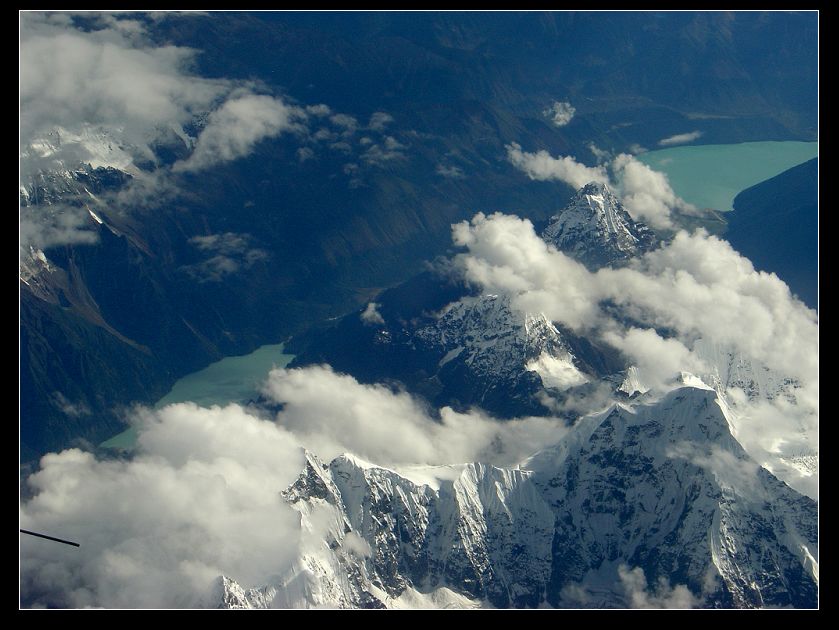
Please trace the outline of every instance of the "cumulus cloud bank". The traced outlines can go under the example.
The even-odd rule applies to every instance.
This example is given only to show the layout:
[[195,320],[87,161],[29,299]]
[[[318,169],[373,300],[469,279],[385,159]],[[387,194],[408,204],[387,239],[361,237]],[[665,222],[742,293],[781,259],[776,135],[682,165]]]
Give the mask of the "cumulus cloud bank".
[[[21,14],[21,108],[20,157],[22,200],[33,204],[28,191],[36,189],[44,172],[64,172],[84,165],[117,168],[132,175],[120,190],[104,193],[102,203],[122,208],[164,202],[178,191],[176,172],[198,170],[247,155],[259,141],[295,127],[307,114],[273,96],[256,94],[248,83],[197,76],[193,71],[196,50],[154,42],[146,29],[153,16],[97,13],[71,14],[33,12]],[[21,240],[24,245],[38,247],[95,242],[95,234],[84,229],[86,212],[77,210],[47,210],[36,203],[21,215]],[[156,147],[166,145],[189,155],[170,168],[158,161]],[[80,184],[61,193],[67,205],[80,207],[91,201]],[[202,127],[197,139],[190,137],[184,129]]]
[[654,170],[629,154],[620,154],[612,161],[611,165],[617,179],[617,187],[630,214],[656,228],[672,228],[671,212],[675,211],[687,214],[697,214],[697,208],[686,202],[675,194],[665,174]]
[[[453,241],[467,250],[454,259],[467,280],[490,292],[510,295],[513,307],[525,312],[540,312],[576,332],[602,341],[620,350],[631,364],[638,366],[647,385],[662,392],[677,382],[683,370],[714,377],[730,365],[750,365],[756,379],[768,369],[795,381],[793,405],[782,396],[754,403],[741,395],[736,415],[739,440],[758,461],[779,472],[784,466],[782,459],[799,448],[811,453],[818,435],[818,323],[816,313],[794,298],[785,284],[775,275],[756,271],[749,260],[737,253],[727,242],[699,230],[694,233],[678,232],[671,242],[619,269],[605,268],[592,272],[539,238],[528,220],[498,213],[488,216],[479,213],[470,221],[453,225]],[[818,477],[816,473],[795,487],[811,494]],[[700,344],[726,349],[715,358],[706,351],[697,351]],[[784,479],[795,483],[795,476]]]
[[663,139],[657,143],[661,146],[670,146],[692,142],[702,136],[702,132],[697,130],[692,132],[674,135]]
[[[724,343],[770,367],[810,380],[818,374],[816,314],[792,296],[787,286],[774,274],[756,271],[749,260],[740,255],[727,242],[698,229],[693,235],[681,230],[670,243],[643,256],[627,268],[605,268],[593,272],[540,239],[529,220],[499,213],[488,216],[479,213],[470,221],[453,225],[453,241],[469,250],[455,258],[467,279],[493,292],[507,292],[520,310],[540,312],[580,332],[607,327],[613,318],[600,304],[608,300],[622,308],[627,316],[656,328],[675,330],[682,341],[691,342],[699,338]],[[628,348],[640,344],[628,343],[625,335],[620,342]]]
[[[329,121],[338,131],[326,131],[338,138],[351,136],[359,125],[353,117],[333,111],[326,105],[297,106],[249,81],[201,77],[193,71],[198,50],[161,43],[150,35],[151,14],[59,13],[30,12],[21,15],[21,124],[20,143],[22,200],[44,172],[65,172],[83,164],[120,169],[132,176],[119,191],[103,192],[103,202],[120,209],[164,203],[179,193],[182,173],[199,171],[249,155],[260,142],[293,131],[301,141],[309,142],[308,120]],[[21,238],[36,247],[94,242],[94,235],[76,226],[79,212],[48,215],[34,208],[22,218]],[[383,161],[400,157],[401,144],[387,137],[372,160]],[[381,130],[393,120],[385,112],[374,112],[370,127]],[[70,205],[80,206],[89,200],[84,192],[68,191],[63,194]],[[160,146],[181,157],[173,165],[158,157]],[[303,146],[300,161],[314,158],[313,149]]]
[[[24,13],[21,17],[21,150],[24,155],[22,170],[43,168],[96,157],[97,143],[83,142],[84,130],[109,134],[134,158],[152,158],[151,144],[163,130],[172,129],[183,135],[183,126],[197,115],[209,111],[230,87],[226,81],[205,79],[190,73],[195,51],[181,47],[156,45],[149,40],[141,22],[102,16],[86,29],[76,25],[72,16],[57,14]],[[62,141],[50,143],[48,135],[57,130],[63,137]]]
[[21,528],[52,533],[81,543],[77,549],[23,536],[21,540],[21,589],[23,606],[94,607],[196,607],[205,605],[213,580],[223,573],[243,578],[245,584],[259,584],[290,564],[296,548],[298,519],[278,495],[298,475],[304,460],[294,440],[273,423],[248,414],[236,406],[208,409],[185,403],[138,416],[140,434],[137,455],[130,461],[96,459],[92,454],[73,449],[43,457],[40,470],[28,479],[35,496],[20,507]]
[[[130,460],[103,460],[75,449],[43,457],[40,471],[29,479],[34,496],[21,505],[21,527],[81,541],[80,549],[57,549],[37,540],[22,540],[21,586],[26,606],[204,606],[215,578],[224,573],[246,587],[270,582],[294,560],[300,524],[278,495],[301,472],[303,445],[328,460],[346,451],[388,467],[477,461],[509,466],[565,436],[565,423],[554,418],[526,418],[500,423],[476,410],[463,414],[444,407],[436,421],[426,406],[406,393],[381,385],[365,385],[326,366],[272,370],[263,392],[281,408],[272,418],[236,405],[204,409],[188,403],[134,413],[139,435],[136,455]],[[454,241],[466,250],[453,261],[468,280],[488,290],[509,294],[516,309],[544,312],[555,321],[618,348],[645,373],[643,378],[661,391],[672,386],[679,370],[706,370],[705,354],[696,352],[696,339],[709,340],[799,380],[796,406],[782,398],[742,407],[755,417],[737,426],[738,437],[749,452],[778,453],[778,442],[809,422],[818,430],[818,333],[815,313],[804,307],[774,275],[758,272],[725,242],[701,232],[677,234],[673,241],[624,268],[592,272],[539,239],[528,220],[496,213],[454,226]],[[650,587],[641,570],[623,567],[618,579],[630,605],[644,607],[690,607],[699,601],[686,588],[663,583]],[[735,482],[748,483],[754,468],[721,452],[698,453],[676,444],[671,457],[687,457],[714,470],[735,468]],[[236,235],[209,235],[195,242],[196,247],[213,251],[236,246]],[[778,412],[767,418],[765,405]]]
[[[298,149],[298,163],[317,158],[316,145],[324,140],[330,149],[350,155],[355,153],[351,141],[362,126],[354,115],[334,111],[324,103],[298,107],[252,81],[200,77],[194,70],[198,50],[161,43],[151,35],[149,27],[155,14],[57,13],[30,12],[21,15],[21,186],[28,190],[41,171],[64,171],[83,163],[123,170],[134,177],[122,191],[109,193],[108,201],[122,209],[168,200],[181,188],[180,174],[200,171],[247,156],[262,142],[292,131],[304,146]],[[385,111],[374,111],[365,127],[372,135],[357,158],[365,165],[380,169],[406,161],[405,145],[392,134],[384,134],[395,119]],[[51,221],[34,211],[22,233],[33,246],[90,243],[91,235],[54,221],[42,229],[37,223]],[[164,146],[180,158],[171,165],[159,157],[158,149]],[[358,175],[350,180],[351,187],[364,183]],[[308,125],[317,121],[321,127],[310,134]]]
[[571,156],[556,158],[544,150],[533,153],[523,151],[520,145],[513,143],[506,146],[508,160],[517,168],[535,180],[559,180],[577,189],[592,181],[610,185],[617,191],[630,214],[656,228],[672,229],[674,225],[670,213],[697,214],[698,209],[675,194],[665,174],[652,169],[629,154],[620,154],[609,161],[603,162],[610,155],[590,143],[589,148],[602,164],[595,167],[588,167]]
[[458,413],[447,407],[441,408],[441,421],[434,420],[425,406],[407,393],[392,390],[382,385],[362,385],[351,376],[335,373],[328,365],[301,369],[280,369],[272,371],[265,389],[266,395],[284,405],[276,420],[310,449],[328,459],[348,451],[374,462],[394,466],[413,464],[448,464],[458,462],[483,461],[505,466],[516,463],[543,445],[558,441],[567,431],[563,421],[549,418],[530,418],[499,422],[478,411]]

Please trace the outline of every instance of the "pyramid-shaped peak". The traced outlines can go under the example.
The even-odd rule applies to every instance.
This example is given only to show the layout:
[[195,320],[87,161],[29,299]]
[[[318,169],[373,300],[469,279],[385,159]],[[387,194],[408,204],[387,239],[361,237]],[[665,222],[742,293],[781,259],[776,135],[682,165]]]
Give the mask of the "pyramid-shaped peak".
[[633,219],[626,210],[620,200],[605,183],[592,181],[580,189],[564,209],[552,217],[548,226],[542,233],[542,238],[567,254],[577,259],[591,269],[624,264],[630,259],[654,248],[657,243],[655,235],[646,225]]
[[596,181],[591,181],[580,189],[577,194],[579,196],[584,195],[601,194],[612,194],[612,192],[608,185],[602,182]]

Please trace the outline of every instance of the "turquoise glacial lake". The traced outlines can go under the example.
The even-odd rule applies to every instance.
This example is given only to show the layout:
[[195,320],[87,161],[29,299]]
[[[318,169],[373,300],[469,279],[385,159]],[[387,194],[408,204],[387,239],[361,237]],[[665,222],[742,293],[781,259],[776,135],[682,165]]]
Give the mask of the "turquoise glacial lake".
[[[170,404],[190,401],[202,406],[222,405],[234,402],[243,403],[258,396],[261,387],[271,370],[276,367],[285,367],[295,356],[284,352],[284,344],[262,346],[249,355],[227,357],[201,370],[185,376],[176,382],[170,392],[155,404],[155,410]],[[136,439],[136,431],[131,428],[102,443],[101,447],[131,449]]]
[[816,157],[818,153],[818,142],[765,141],[718,145],[695,145],[675,147],[647,152],[636,156],[638,160],[657,170],[666,174],[675,193],[687,201],[701,208],[710,208],[724,212],[733,210],[733,198],[743,190],[781,173],[790,168]]

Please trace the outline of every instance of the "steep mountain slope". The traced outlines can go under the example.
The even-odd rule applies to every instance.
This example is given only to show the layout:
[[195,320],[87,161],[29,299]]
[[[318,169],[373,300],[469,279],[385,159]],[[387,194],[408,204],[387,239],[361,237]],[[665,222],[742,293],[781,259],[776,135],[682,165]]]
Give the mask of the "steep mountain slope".
[[663,398],[629,407],[618,405],[584,419],[554,447],[538,453],[513,470],[478,463],[394,471],[345,455],[326,465],[309,453],[305,471],[282,496],[299,512],[305,537],[295,569],[276,583],[246,591],[230,578],[222,578],[213,605],[252,607],[392,607],[408,596],[451,602],[453,592],[473,603],[503,607],[568,606],[629,606],[632,600],[618,567],[640,568],[651,586],[662,580],[689,590],[689,604],[710,607],[816,606],[818,583],[817,510],[815,502],[796,493],[752,461],[730,434],[728,423],[713,391],[686,387],[672,391]]
[[434,323],[418,329],[414,334],[417,345],[439,357],[435,376],[456,399],[494,411],[502,410],[514,415],[517,410],[533,408],[537,392],[546,386],[562,391],[584,384],[590,380],[580,369],[581,361],[573,355],[569,344],[555,326],[541,314],[521,313],[513,310],[506,296],[484,295],[479,297],[467,297],[450,304]]
[[757,269],[775,273],[790,286],[791,290],[811,308],[818,308],[818,159],[813,159],[739,193],[734,201],[734,211],[727,216],[728,227],[724,237],[739,251],[751,260]]
[[553,216],[541,235],[544,240],[586,265],[591,271],[601,267],[620,264],[655,248],[659,241],[653,232],[645,225],[632,219],[615,194],[604,184],[592,182],[580,189],[566,207],[559,213]]

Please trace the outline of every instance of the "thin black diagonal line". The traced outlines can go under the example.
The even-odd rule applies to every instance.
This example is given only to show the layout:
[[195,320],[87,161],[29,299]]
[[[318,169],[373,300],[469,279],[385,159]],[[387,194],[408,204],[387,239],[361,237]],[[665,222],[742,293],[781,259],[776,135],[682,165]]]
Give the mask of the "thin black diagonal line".
[[20,532],[23,533],[42,538],[73,546],[80,547],[80,544],[75,542],[70,541],[38,533],[23,529],[20,529]]

